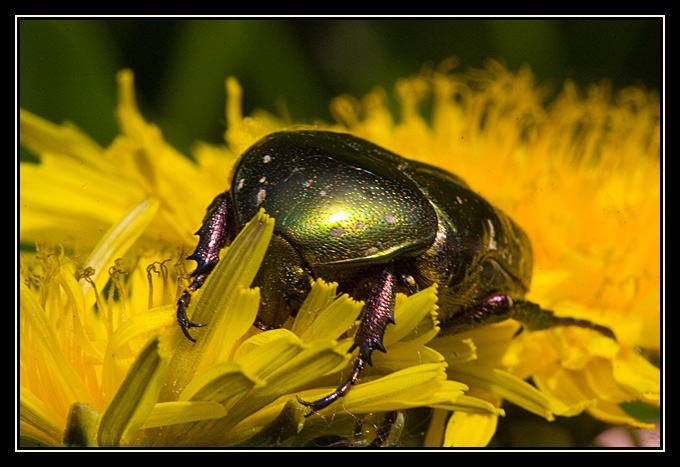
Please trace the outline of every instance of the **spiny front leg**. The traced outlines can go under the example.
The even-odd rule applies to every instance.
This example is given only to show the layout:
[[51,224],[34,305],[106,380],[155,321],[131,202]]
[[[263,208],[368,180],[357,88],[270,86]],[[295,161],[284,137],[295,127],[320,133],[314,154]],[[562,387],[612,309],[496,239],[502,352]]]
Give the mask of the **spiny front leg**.
[[373,350],[378,350],[386,352],[382,341],[387,324],[394,323],[394,309],[396,294],[396,285],[393,267],[390,263],[385,269],[375,290],[367,302],[365,306],[361,321],[353,343],[348,351],[352,352],[355,348],[359,347],[359,354],[354,364],[353,370],[348,379],[328,396],[313,402],[304,401],[298,398],[299,402],[311,408],[311,412],[307,416],[326,407],[347,393],[358,378],[365,365],[372,365],[371,355]]
[[187,330],[191,328],[204,326],[205,325],[191,322],[187,316],[187,312],[192,295],[196,291],[201,287],[219,260],[219,253],[229,239],[230,232],[229,225],[231,211],[229,207],[229,191],[217,196],[210,205],[201,227],[196,233],[199,237],[199,242],[194,253],[185,259],[197,261],[197,267],[191,275],[193,279],[191,283],[184,291],[177,303],[177,320],[184,334],[190,341],[195,342]]

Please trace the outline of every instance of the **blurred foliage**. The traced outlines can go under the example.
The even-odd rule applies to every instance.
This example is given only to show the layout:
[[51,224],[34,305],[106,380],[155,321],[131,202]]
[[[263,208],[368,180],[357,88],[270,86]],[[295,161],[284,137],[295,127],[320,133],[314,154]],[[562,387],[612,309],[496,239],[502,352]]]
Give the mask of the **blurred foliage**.
[[244,112],[259,108],[279,113],[283,109],[297,122],[331,121],[328,105],[331,98],[344,92],[360,97],[376,86],[383,86],[391,96],[396,79],[417,73],[427,63],[435,65],[451,55],[460,58],[460,70],[482,66],[487,58],[501,59],[512,71],[527,64],[541,81],[557,86],[568,78],[582,85],[608,78],[616,88],[635,84],[661,89],[662,24],[660,18],[554,19],[247,19],[173,19],[133,18],[111,19],[59,19],[23,18],[18,21],[19,105],[54,122],[73,121],[105,146],[117,134],[113,110],[116,99],[114,74],[125,66],[134,70],[140,106],[144,115],[161,126],[167,139],[186,154],[193,141],[221,142],[224,128],[224,78],[235,75],[244,87]]

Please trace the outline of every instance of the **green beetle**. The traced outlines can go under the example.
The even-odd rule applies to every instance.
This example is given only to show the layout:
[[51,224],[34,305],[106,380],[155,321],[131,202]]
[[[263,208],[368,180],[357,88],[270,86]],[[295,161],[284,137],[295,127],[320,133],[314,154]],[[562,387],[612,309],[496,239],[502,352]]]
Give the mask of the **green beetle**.
[[385,352],[382,341],[386,326],[392,322],[396,291],[411,293],[437,283],[441,334],[452,334],[513,317],[531,330],[563,325],[587,327],[613,338],[612,330],[588,321],[558,317],[523,298],[530,285],[532,273],[532,250],[529,238],[515,222],[469,188],[461,178],[427,164],[409,160],[352,135],[320,131],[294,131],[270,134],[248,149],[236,165],[230,189],[215,198],[198,233],[200,240],[194,253],[187,258],[198,262],[192,282],[178,301],[177,319],[187,338],[194,340],[187,330],[203,325],[191,322],[185,314],[193,291],[198,290],[219,260],[219,253],[262,207],[276,220],[273,237],[253,286],[261,286],[261,304],[255,325],[262,330],[277,328],[297,312],[315,277],[340,283],[340,290],[366,303],[351,351],[360,348],[351,376],[333,394],[314,402],[300,401],[317,412],[348,392],[375,349]]

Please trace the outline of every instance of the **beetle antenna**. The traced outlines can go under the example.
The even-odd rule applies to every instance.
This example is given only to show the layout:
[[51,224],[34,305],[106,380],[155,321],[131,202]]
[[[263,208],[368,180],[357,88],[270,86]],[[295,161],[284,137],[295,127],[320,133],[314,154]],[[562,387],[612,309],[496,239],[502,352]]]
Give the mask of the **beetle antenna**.
[[605,326],[600,325],[587,320],[568,317],[553,317],[552,320],[551,327],[560,326],[570,326],[579,327],[587,329],[591,329],[598,332],[606,337],[608,337],[616,341],[616,337],[613,331],[609,328]]

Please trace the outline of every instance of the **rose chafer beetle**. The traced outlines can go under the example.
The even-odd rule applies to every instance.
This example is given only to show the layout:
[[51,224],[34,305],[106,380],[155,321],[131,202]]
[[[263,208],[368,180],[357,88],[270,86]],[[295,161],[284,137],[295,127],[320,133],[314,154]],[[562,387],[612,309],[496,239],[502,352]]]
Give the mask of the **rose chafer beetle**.
[[430,165],[406,159],[353,135],[320,131],[277,132],[258,141],[243,154],[235,168],[230,188],[214,199],[197,234],[200,242],[189,259],[197,261],[192,281],[177,303],[177,319],[186,337],[193,341],[188,329],[203,326],[189,320],[186,313],[192,293],[199,289],[219,260],[220,251],[262,207],[276,222],[268,251],[252,286],[261,286],[261,303],[255,325],[262,330],[278,328],[297,311],[315,278],[338,282],[340,290],[365,303],[351,351],[359,349],[352,372],[344,384],[329,396],[314,402],[300,401],[317,412],[348,392],[376,349],[385,352],[382,341],[387,324],[392,323],[396,292],[411,293],[437,283],[441,335],[452,334],[512,318],[531,330],[567,325],[589,328],[614,339],[612,330],[589,321],[560,317],[523,298],[530,285],[532,273],[532,249],[528,236],[514,221],[469,188],[461,178]]

